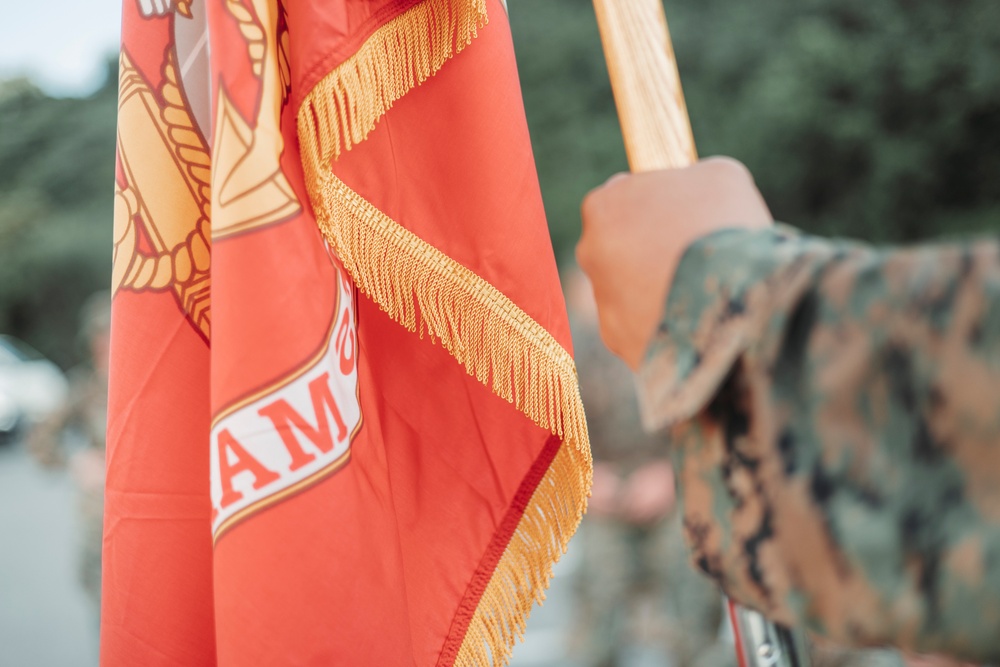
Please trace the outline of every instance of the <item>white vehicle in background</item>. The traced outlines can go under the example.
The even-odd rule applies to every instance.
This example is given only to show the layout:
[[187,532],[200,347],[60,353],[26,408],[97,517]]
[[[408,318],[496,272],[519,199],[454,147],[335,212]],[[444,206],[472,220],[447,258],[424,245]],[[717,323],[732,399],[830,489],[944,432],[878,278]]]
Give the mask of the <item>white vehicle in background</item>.
[[68,383],[64,374],[57,366],[25,343],[10,336],[0,335],[0,440],[8,440],[51,415],[61,408],[67,399]]

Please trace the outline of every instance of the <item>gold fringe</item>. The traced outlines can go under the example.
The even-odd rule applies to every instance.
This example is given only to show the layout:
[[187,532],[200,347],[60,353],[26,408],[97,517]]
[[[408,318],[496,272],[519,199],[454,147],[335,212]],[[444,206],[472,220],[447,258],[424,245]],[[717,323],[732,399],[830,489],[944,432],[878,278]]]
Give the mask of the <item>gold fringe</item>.
[[485,0],[425,0],[379,29],[350,59],[329,74],[309,93],[298,114],[298,133],[307,186],[319,227],[360,289],[401,325],[442,345],[472,375],[539,425],[564,441],[531,498],[474,612],[454,664],[461,667],[478,667],[507,664],[515,641],[522,636],[532,605],[543,600],[553,566],[565,550],[584,513],[593,476],[587,427],[573,359],[551,334],[484,279],[396,223],[337,178],[329,168],[341,149],[363,140],[394,101],[435,72],[476,35],[476,27],[485,24]]
[[454,667],[476,667],[508,664],[515,642],[523,638],[527,620],[533,605],[542,602],[551,579],[553,566],[565,552],[569,540],[575,532],[584,511],[591,482],[589,444],[581,450],[566,441],[560,448],[532,497],[476,609],[454,663]]
[[[543,428],[563,437],[563,444],[532,497],[470,623],[455,665],[465,667],[507,664],[516,639],[521,638],[532,605],[543,600],[553,566],[565,549],[585,510],[592,474],[588,433],[573,360],[553,336],[485,280],[391,220],[329,172],[320,175],[307,166],[307,182],[320,229],[335,250],[359,288],[404,327],[441,344],[473,375]],[[312,162],[303,152],[304,162]]]
[[312,153],[321,156],[321,162],[328,162],[366,138],[377,122],[399,98],[437,72],[444,62],[467,46],[487,22],[486,0],[424,0],[382,26],[351,56],[322,79],[305,98],[298,112],[298,135],[313,142]]
[[487,281],[393,221],[330,172],[310,177],[307,182],[319,226],[361,291],[370,297],[393,319],[409,330],[441,344],[474,376],[545,429],[581,446],[588,441],[585,417],[579,394],[575,365],[571,356],[547,331]]

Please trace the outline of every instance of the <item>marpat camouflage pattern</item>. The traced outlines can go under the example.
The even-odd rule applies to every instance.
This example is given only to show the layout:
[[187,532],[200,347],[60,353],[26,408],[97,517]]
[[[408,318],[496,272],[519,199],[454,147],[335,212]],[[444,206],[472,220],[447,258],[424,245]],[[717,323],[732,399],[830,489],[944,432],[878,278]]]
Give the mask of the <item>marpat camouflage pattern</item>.
[[700,240],[686,252],[674,280],[663,321],[639,375],[646,425],[670,430],[687,537],[695,565],[718,581],[730,596],[786,624],[800,624],[837,642],[855,646],[890,644],[912,651],[936,652],[974,661],[1000,661],[1000,245],[994,240],[893,250],[812,238],[781,226],[767,231],[724,231]]

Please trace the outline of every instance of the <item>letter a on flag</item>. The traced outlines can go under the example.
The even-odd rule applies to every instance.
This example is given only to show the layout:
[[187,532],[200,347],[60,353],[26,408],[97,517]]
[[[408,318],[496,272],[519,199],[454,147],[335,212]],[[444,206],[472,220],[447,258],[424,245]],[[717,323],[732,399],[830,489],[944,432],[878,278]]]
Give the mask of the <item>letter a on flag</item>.
[[505,9],[500,0],[124,0],[114,225],[113,316],[102,622],[102,664],[108,667],[293,665],[415,667],[503,664],[583,513],[591,477],[589,448],[564,309],[530,149]]

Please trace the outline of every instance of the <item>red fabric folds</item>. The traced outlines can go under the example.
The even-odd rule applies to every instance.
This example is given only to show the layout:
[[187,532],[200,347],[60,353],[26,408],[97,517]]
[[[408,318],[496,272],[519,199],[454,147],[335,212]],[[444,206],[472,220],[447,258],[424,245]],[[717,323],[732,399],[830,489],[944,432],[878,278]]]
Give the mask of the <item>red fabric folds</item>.
[[[236,0],[158,4],[125,0],[115,224],[115,260],[101,665],[454,665],[481,598],[559,448],[568,446],[465,369],[448,349],[404,327],[361,291],[318,226],[302,164],[296,118],[302,97],[388,23],[421,3],[412,1]],[[405,230],[488,282],[568,351],[570,338],[529,145],[506,17],[500,4],[492,1],[474,40],[430,78],[395,101],[367,136],[329,164],[333,174]],[[517,368],[492,368],[501,378]]]

